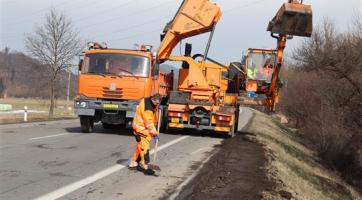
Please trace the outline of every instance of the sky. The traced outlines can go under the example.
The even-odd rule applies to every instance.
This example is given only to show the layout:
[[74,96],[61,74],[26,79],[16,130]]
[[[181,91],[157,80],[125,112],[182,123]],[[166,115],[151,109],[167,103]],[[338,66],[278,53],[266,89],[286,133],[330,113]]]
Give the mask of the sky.
[[[0,0],[0,50],[8,46],[11,50],[26,52],[24,41],[25,35],[34,31],[35,27],[42,24],[51,7],[63,12],[72,22],[75,29],[79,32],[80,36],[85,42],[96,41],[107,43],[108,47],[128,49],[133,48],[135,44],[149,44],[157,48],[160,42],[159,36],[167,22],[171,20],[183,0]],[[279,8],[287,0],[211,0],[219,5],[223,13],[221,20],[217,25],[209,53],[209,57],[224,63],[240,61],[242,52],[249,48],[276,48],[276,42],[266,30],[268,23],[273,17]],[[334,20],[339,30],[347,30],[350,21],[354,15],[358,14],[362,15],[362,0],[304,0],[304,4],[313,4],[314,25],[320,24],[325,17]],[[207,43],[208,34],[183,40],[182,44],[193,43],[193,54],[203,53]],[[296,38],[287,42],[286,52],[290,52],[302,42],[303,38]],[[174,51],[176,55],[180,54],[180,49],[185,47],[177,46]]]

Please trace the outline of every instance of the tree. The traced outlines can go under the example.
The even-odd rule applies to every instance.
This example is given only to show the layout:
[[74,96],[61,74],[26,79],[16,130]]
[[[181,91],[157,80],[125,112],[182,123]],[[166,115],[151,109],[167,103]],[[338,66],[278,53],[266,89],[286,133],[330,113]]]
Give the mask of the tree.
[[66,69],[72,61],[81,51],[81,43],[78,34],[74,29],[70,20],[62,13],[52,9],[46,17],[45,23],[41,26],[36,27],[33,34],[28,34],[25,39],[26,47],[32,56],[39,60],[43,65],[49,68],[50,96],[49,118],[53,117],[55,93],[55,82],[60,71]]
[[1,98],[5,89],[5,87],[3,79],[0,77],[0,96]]
[[306,144],[314,148],[322,159],[330,166],[339,170],[343,176],[362,189],[362,84],[362,23],[361,19],[358,15],[348,31],[341,32],[337,30],[335,24],[329,20],[325,20],[321,26],[316,27],[311,39],[307,40],[295,50],[293,55],[295,67],[290,69],[286,73],[287,84],[283,91],[281,98],[281,104],[286,115],[295,122],[298,130],[306,140]]
[[10,48],[6,47],[5,48],[2,53],[2,59],[0,62],[1,67],[3,67],[0,70],[1,74],[0,78],[2,79],[1,82],[2,86],[0,94],[2,94],[2,97],[5,98],[7,97],[8,86],[12,84],[11,80],[12,81],[14,77],[14,70],[15,69],[11,68],[11,57]]

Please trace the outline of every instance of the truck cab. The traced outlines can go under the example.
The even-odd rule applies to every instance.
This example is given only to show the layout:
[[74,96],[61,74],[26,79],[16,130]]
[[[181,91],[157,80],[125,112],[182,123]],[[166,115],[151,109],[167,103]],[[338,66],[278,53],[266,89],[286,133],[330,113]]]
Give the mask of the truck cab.
[[158,65],[156,64],[150,48],[143,47],[138,50],[108,49],[96,43],[89,47],[82,57],[79,66],[79,84],[78,93],[75,102],[75,113],[79,116],[82,130],[82,132],[92,132],[94,122],[102,122],[103,128],[108,129],[120,126],[125,126],[130,125],[137,105],[142,98],[150,96],[155,93],[159,93],[166,97],[169,90],[172,89],[173,73],[166,73],[160,72]]
[[247,50],[247,54],[242,60],[245,76],[242,76],[243,81],[241,81],[241,93],[239,96],[239,103],[242,105],[247,105],[257,109],[260,109],[264,111],[265,100],[271,84],[273,74],[277,63],[277,59],[276,55],[277,51],[272,49],[265,49],[249,48]]
[[270,85],[272,77],[276,63],[276,51],[268,49],[248,49],[246,58],[245,63],[245,67],[247,75],[246,87],[246,91],[250,93],[266,93]]

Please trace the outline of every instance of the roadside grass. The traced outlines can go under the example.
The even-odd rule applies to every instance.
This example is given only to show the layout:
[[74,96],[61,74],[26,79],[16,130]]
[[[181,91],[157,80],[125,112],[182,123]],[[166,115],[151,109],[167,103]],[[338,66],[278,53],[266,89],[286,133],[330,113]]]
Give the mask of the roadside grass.
[[279,194],[276,195],[272,192],[263,192],[264,199],[286,199],[309,200],[336,200],[361,199],[361,197],[355,189],[348,184],[334,172],[329,170],[323,166],[321,160],[317,157],[315,153],[300,143],[300,137],[297,133],[281,124],[276,120],[258,111],[254,111],[255,115],[248,128],[248,134],[246,138],[262,144],[266,150],[268,159],[268,176],[276,182],[275,191]]
[[[13,98],[8,98],[4,99],[0,98],[0,104],[10,104],[13,106],[13,110],[24,110],[24,106],[27,106],[29,111],[30,110],[44,111],[44,113],[28,113],[28,122],[41,121],[59,119],[67,119],[76,118],[73,109],[73,102],[74,101],[70,100],[68,105],[66,100],[56,100],[56,106],[54,110],[54,117],[51,119],[48,118],[48,114],[49,110],[50,100],[44,99],[35,99]],[[23,121],[23,113],[19,114],[0,114],[0,123],[14,123]]]

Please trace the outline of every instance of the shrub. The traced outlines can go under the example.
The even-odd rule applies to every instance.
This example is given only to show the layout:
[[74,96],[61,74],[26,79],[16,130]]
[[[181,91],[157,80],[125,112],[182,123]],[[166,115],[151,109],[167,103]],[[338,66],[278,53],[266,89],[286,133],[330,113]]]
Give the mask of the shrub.
[[332,167],[337,169],[349,180],[355,184],[361,186],[362,182],[362,159],[361,155],[362,147],[362,101],[362,26],[361,19],[357,18],[348,32],[340,33],[336,32],[335,25],[327,19],[321,26],[317,27],[310,40],[305,40],[303,44],[294,51],[293,57],[295,61],[292,66],[285,72],[286,86],[283,91],[281,99],[281,106],[282,110],[294,123],[304,137],[307,144],[316,150],[325,163]]

